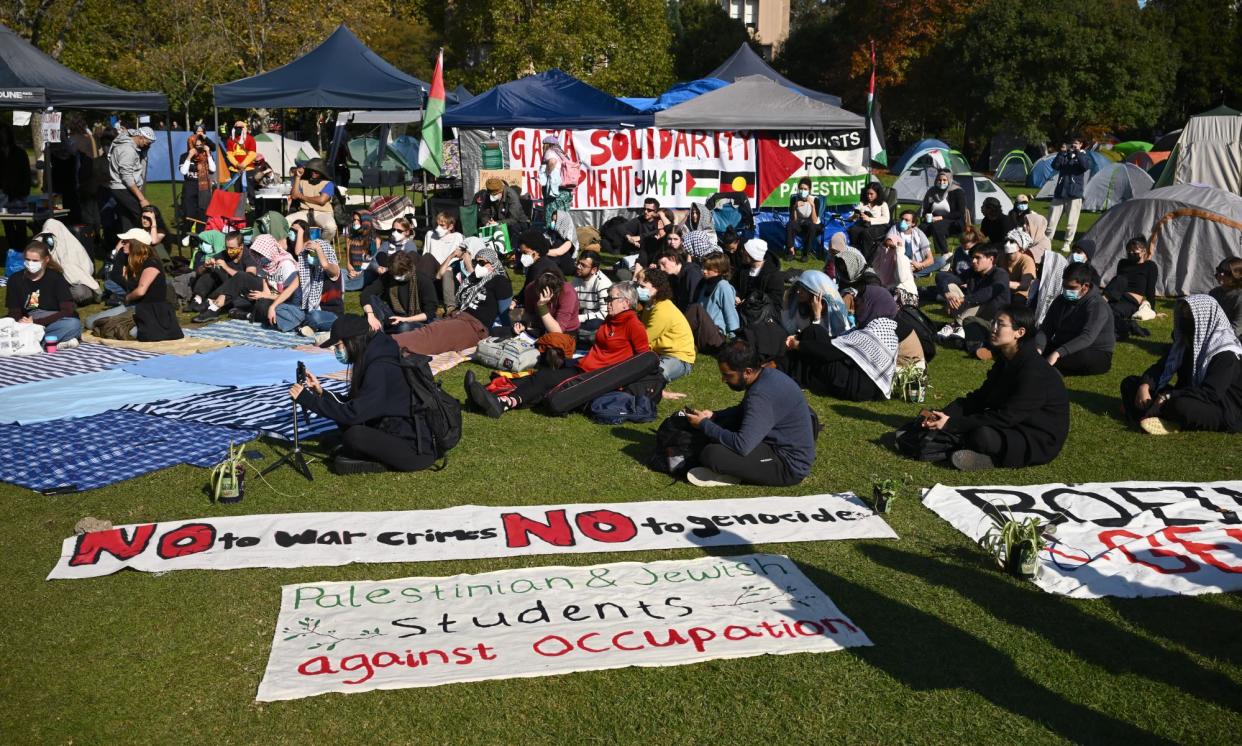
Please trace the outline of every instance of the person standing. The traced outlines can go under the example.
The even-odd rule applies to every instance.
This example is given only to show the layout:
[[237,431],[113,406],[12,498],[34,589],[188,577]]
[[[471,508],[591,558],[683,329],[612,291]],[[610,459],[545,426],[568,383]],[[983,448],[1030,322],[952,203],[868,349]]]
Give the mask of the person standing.
[[1046,235],[1050,239],[1054,238],[1063,210],[1068,205],[1065,237],[1063,247],[1070,247],[1073,243],[1081,210],[1086,179],[1091,167],[1091,159],[1083,148],[1084,143],[1081,137],[1074,137],[1069,144],[1063,144],[1059,152],[1052,162],[1052,167],[1058,174]]
[[241,174],[241,183],[237,186],[245,192],[248,205],[253,204],[255,190],[254,167],[258,157],[256,141],[248,131],[247,122],[239,119],[234,124],[225,143],[225,152],[226,164],[230,174],[234,176]]
[[[12,127],[3,123],[0,127],[0,190],[10,202],[24,202],[30,193],[32,180],[29,157],[24,149],[16,143]],[[18,221],[5,221],[5,232],[8,249],[18,250],[27,238],[26,222]]]
[[136,130],[123,130],[118,133],[109,152],[109,188],[116,203],[121,232],[141,226],[141,212],[151,204],[144,192],[148,150],[155,137],[153,130],[149,127],[142,127]]
[[206,223],[206,211],[210,200],[213,178],[216,172],[216,162],[210,151],[206,137],[196,131],[187,140],[187,152],[183,154],[180,162],[179,171],[183,179],[182,209],[185,218],[201,223]]

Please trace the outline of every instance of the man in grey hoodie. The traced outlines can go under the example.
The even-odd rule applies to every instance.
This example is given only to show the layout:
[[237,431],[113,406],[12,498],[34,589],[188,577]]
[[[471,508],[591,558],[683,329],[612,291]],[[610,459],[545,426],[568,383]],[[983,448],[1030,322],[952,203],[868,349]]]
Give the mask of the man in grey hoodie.
[[112,145],[108,155],[109,171],[109,188],[117,204],[117,210],[122,232],[141,225],[141,210],[150,204],[143,191],[147,166],[146,153],[155,138],[153,130],[145,126],[135,130],[121,130]]

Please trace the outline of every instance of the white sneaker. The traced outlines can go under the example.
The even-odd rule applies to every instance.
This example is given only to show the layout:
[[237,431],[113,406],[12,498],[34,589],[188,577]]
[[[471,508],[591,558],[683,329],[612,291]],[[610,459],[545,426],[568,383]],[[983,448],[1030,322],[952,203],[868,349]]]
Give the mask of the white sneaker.
[[311,338],[315,338],[316,334],[315,330],[311,327],[307,325],[302,325],[298,330],[301,335],[305,337]]
[[60,341],[57,346],[59,350],[72,349],[78,347],[80,342],[77,338]]
[[955,324],[946,324],[937,331],[936,337],[944,338],[952,335]]
[[330,337],[331,333],[327,331],[322,332],[318,332],[313,334],[314,340],[315,345],[321,345],[327,341]]
[[952,337],[965,338],[964,328],[959,324],[945,324],[937,333],[937,337],[940,339],[947,339]]
[[1144,300],[1136,312],[1132,316],[1133,319],[1144,321],[1149,321],[1156,318],[1156,313],[1148,301]]
[[741,481],[736,477],[718,473],[706,467],[701,466],[690,469],[687,474],[687,480],[690,484],[701,487],[710,487],[731,486],[738,485]]

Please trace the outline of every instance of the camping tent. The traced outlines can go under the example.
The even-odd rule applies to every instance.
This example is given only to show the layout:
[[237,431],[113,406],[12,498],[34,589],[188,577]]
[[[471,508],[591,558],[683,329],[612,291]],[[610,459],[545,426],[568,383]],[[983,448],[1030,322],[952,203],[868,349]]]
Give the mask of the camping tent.
[[1242,113],[1223,106],[1190,118],[1170,156],[1157,184],[1162,187],[1177,184],[1204,184],[1242,195]]
[[111,87],[85,77],[54,60],[7,27],[0,25],[0,109],[14,109],[29,110],[46,108],[132,111],[143,112],[168,111],[167,97],[162,93],[130,92]]
[[1168,152],[1176,145],[1183,129],[1179,128],[1169,132],[1162,136],[1154,142],[1151,151],[1159,151]]
[[916,143],[906,150],[889,171],[899,176],[909,171],[920,171],[928,166],[949,167],[956,173],[971,173],[971,168],[965,157],[940,140],[926,139]]
[[276,173],[283,178],[288,175],[291,169],[313,158],[319,157],[319,153],[309,142],[301,141],[286,137],[282,143],[282,134],[261,133],[254,136],[256,143],[256,150]]
[[651,126],[652,115],[638,110],[558,69],[548,71],[499,85],[478,95],[470,101],[446,110],[443,119],[444,126],[485,129],[517,127],[560,128],[610,128]]
[[768,65],[747,43],[743,43],[732,55],[706,77],[719,79],[728,82],[734,82],[740,78],[756,75],[763,76],[803,95],[834,107],[840,107],[842,102],[838,96],[820,92],[795,84]]
[[1162,295],[1182,295],[1207,292],[1216,285],[1213,272],[1220,261],[1237,253],[1237,247],[1242,244],[1242,197],[1219,189],[1187,185],[1179,185],[1154,189],[1105,213],[1088,233],[1098,247],[1091,262],[1107,282],[1114,276],[1117,263],[1125,254],[1124,244],[1131,236],[1147,237],[1159,272],[1157,292]]
[[[994,181],[985,175],[974,173],[954,174],[954,182],[964,190],[967,208],[971,210],[975,222],[983,220],[982,203],[987,197],[996,197],[1006,214],[1013,209],[1012,201],[1006,192]],[[891,188],[896,192],[898,200],[902,202],[921,202],[927,191],[934,183],[938,170],[936,166],[929,166],[922,169],[909,170],[903,174]]]
[[1142,168],[1130,163],[1114,163],[1092,176],[1084,188],[1083,209],[1091,211],[1105,211],[1123,202],[1146,193],[1152,188],[1154,181]]
[[1006,154],[1000,161],[995,171],[994,178],[999,181],[1019,183],[1025,183],[1032,166],[1030,159],[1022,150],[1015,149]]
[[[322,43],[296,60],[268,72],[228,83],[214,86],[215,105],[219,107],[248,108],[405,109],[419,108],[430,85],[399,70],[369,49],[343,23]],[[446,103],[456,103],[455,94],[446,94]]]
[[807,97],[763,76],[754,75],[740,78],[730,85],[698,96],[664,111],[657,111],[654,116],[656,127],[687,130],[811,130],[856,129],[865,126],[863,117]]
[[[1057,153],[1050,153],[1034,163],[1027,180],[1027,186],[1040,188],[1040,198],[1051,198],[1055,188],[1056,174],[1051,165]],[[1096,151],[1086,151],[1091,163],[1089,178],[1113,162]],[[1045,188],[1047,192],[1045,197]]]
[[1125,141],[1114,145],[1112,149],[1113,151],[1121,154],[1123,160],[1138,152],[1146,152],[1152,150],[1152,143],[1141,141]]
[[453,94],[458,104],[467,102],[473,99],[474,95],[463,85],[459,85],[453,90]]
[[1167,151],[1140,151],[1134,153],[1127,158],[1126,162],[1139,166],[1150,173],[1153,166],[1166,160],[1170,153]]

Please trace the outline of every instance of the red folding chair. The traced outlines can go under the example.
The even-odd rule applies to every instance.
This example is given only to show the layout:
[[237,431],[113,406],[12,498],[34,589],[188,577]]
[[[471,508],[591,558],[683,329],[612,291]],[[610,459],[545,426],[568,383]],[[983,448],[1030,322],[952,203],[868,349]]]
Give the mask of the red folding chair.
[[229,191],[240,177],[240,172],[223,186],[212,193],[206,212],[207,219],[206,230],[218,230],[225,232],[240,230],[246,227],[244,192]]

